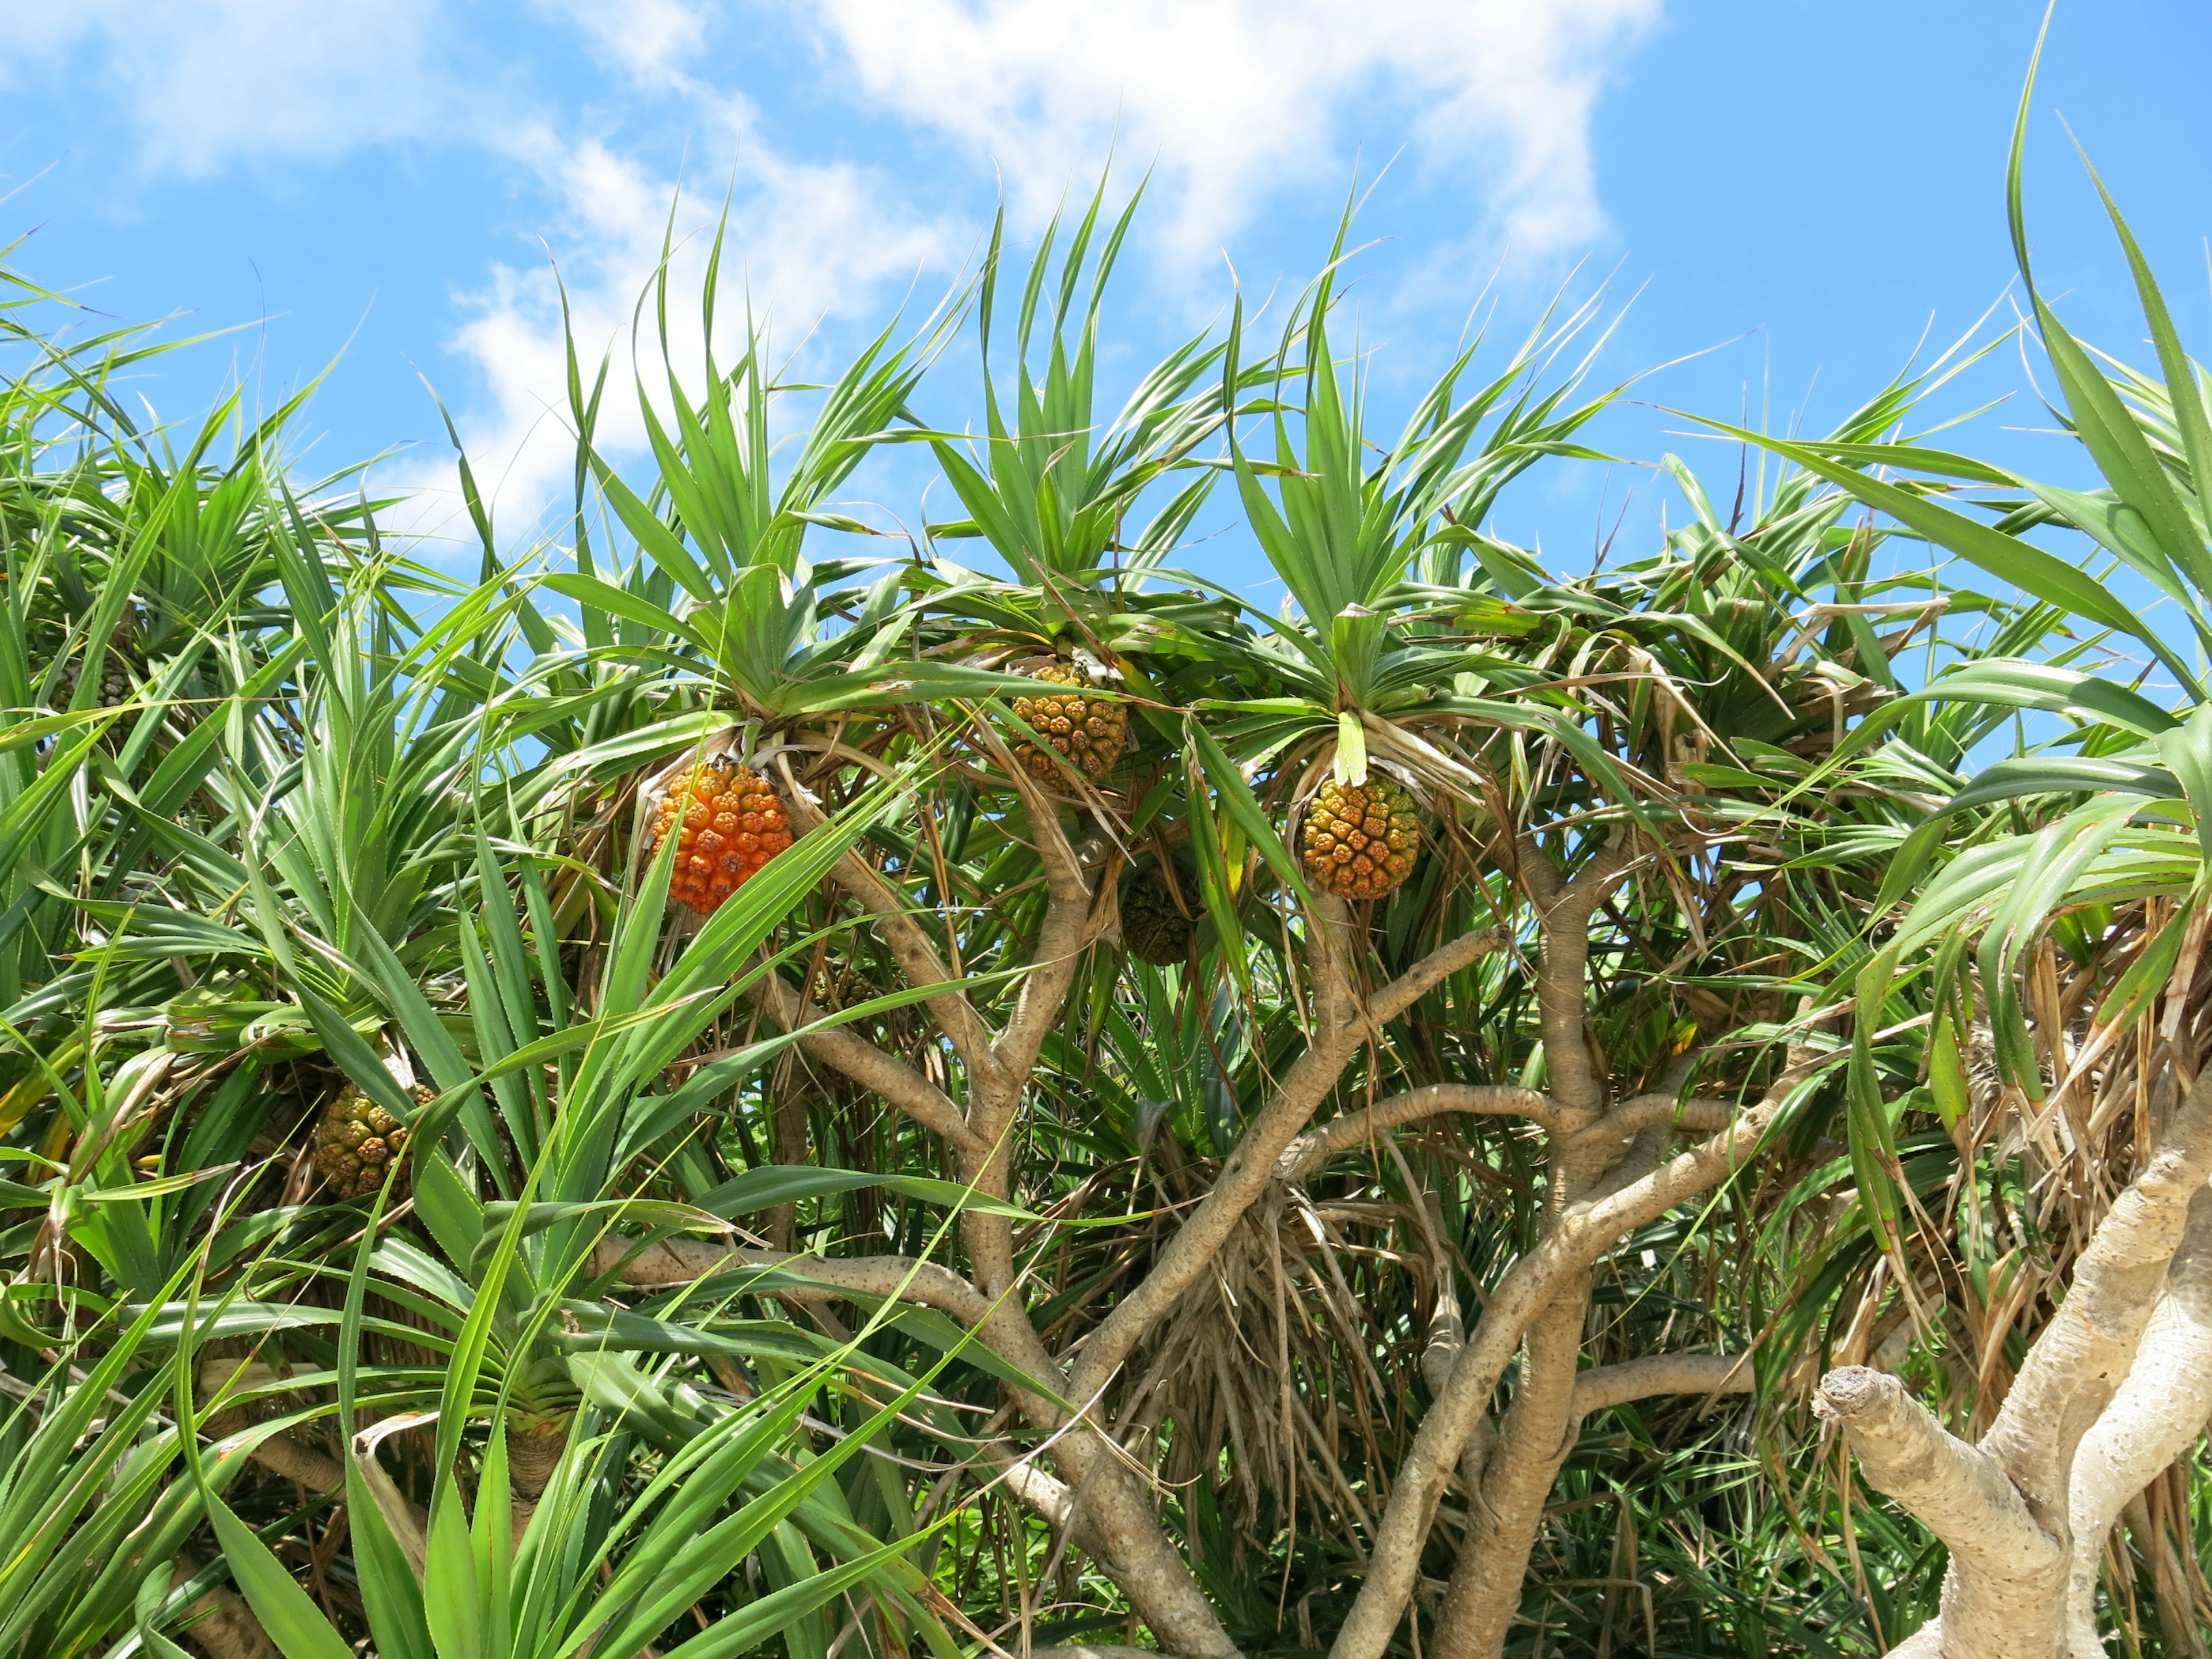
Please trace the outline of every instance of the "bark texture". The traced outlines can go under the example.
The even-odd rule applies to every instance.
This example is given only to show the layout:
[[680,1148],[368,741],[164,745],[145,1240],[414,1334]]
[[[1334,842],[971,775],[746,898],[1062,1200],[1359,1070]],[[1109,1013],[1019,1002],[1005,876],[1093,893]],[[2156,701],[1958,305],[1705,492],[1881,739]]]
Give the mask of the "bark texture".
[[1952,1553],[1937,1620],[1893,1650],[1941,1659],[2087,1659],[2104,1651],[2092,1623],[2098,1562],[2114,1518],[2203,1427],[2209,1402],[2205,1364],[2212,1354],[2212,1272],[2207,1266],[2207,1175],[2212,1175],[2212,1071],[2201,1075],[2142,1173],[2118,1199],[2076,1263],[2071,1289],[2032,1349],[1997,1417],[1977,1446],[1953,1437],[1893,1379],[1863,1367],[1843,1368],[1823,1379],[1815,1409],[1840,1427],[1869,1481],[1942,1538]]
[[2106,1651],[2094,1620],[2095,1596],[2106,1542],[2125,1507],[2192,1444],[2212,1415],[2212,1192],[2200,1192],[2192,1204],[2187,1233],[2171,1267],[2162,1295],[2147,1322],[2133,1364],[2107,1408],[2084,1436],[2075,1455],[2069,1499],[2072,1559],[2068,1601],[2069,1646],[2076,1659],[2095,1659]]
[[1438,1615],[1430,1650],[1438,1656],[1480,1655],[1498,1651],[1519,1607],[1533,1542],[1560,1464],[1572,1444],[1576,1375],[1588,1310],[1588,1273],[1547,1307],[1524,1339],[1520,1386],[1502,1419],[1470,1502],[1471,1525]]
[[1640,1176],[1571,1208],[1557,1230],[1507,1273],[1486,1299],[1482,1318],[1458,1355],[1444,1386],[1424,1419],[1382,1517],[1367,1575],[1332,1651],[1332,1659],[1380,1659],[1411,1598],[1421,1549],[1437,1504],[1463,1451],[1483,1423],[1490,1401],[1524,1334],[1563,1287],[1589,1267],[1633,1229],[1711,1188],[1747,1161],[1802,1073],[1785,1072],[1759,1105],[1745,1112],[1729,1128]]

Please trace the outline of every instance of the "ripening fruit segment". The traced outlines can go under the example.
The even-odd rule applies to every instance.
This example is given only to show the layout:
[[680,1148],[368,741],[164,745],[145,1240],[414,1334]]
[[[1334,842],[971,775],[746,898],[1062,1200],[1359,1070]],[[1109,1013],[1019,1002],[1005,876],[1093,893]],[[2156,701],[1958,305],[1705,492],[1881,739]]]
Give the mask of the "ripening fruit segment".
[[793,842],[789,817],[782,803],[765,780],[750,769],[718,758],[688,769],[670,785],[659,805],[648,848],[655,854],[672,831],[678,837],[676,859],[669,896],[702,915],[711,915],[745,881]]
[[[1089,695],[1092,684],[1085,671],[1073,664],[1051,663],[1032,671],[1030,678],[1062,689],[1016,697],[1012,706],[1016,716],[1094,786],[1103,784],[1127,743],[1127,712],[1120,702]],[[1049,756],[1024,737],[1017,742],[1014,751],[1018,764],[1048,783],[1062,781],[1060,768]]]
[[1418,855],[1420,835],[1411,795],[1402,786],[1372,775],[1364,784],[1326,783],[1317,793],[1305,817],[1301,847],[1307,874],[1338,897],[1370,900],[1383,896],[1401,884],[1413,872]]
[[[318,1122],[313,1139],[313,1157],[317,1170],[338,1199],[349,1200],[372,1194],[382,1185],[388,1168],[405,1150],[410,1132],[395,1115],[359,1088],[349,1085],[329,1104]],[[419,1103],[426,1104],[435,1097],[428,1088],[417,1085],[413,1094]]]

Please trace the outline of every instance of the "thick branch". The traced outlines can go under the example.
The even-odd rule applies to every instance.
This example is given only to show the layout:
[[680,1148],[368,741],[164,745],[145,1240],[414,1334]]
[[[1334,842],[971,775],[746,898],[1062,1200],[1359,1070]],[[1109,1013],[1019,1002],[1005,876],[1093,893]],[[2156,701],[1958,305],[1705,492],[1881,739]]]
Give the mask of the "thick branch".
[[1322,895],[1309,925],[1309,963],[1314,975],[1314,1027],[1308,1048],[1291,1066],[1221,1167],[1211,1188],[1173,1234],[1143,1279],[1087,1338],[1070,1377],[1073,1398],[1097,1397],[1142,1339],[1206,1270],[1242,1218],[1269,1186],[1282,1155],[1335,1084],[1367,1031],[1345,969],[1349,912],[1341,901]]
[[[832,876],[877,922],[877,930],[909,983],[918,989],[939,985],[947,988],[927,998],[927,1006],[969,1070],[988,1075],[994,1067],[988,1028],[959,987],[959,982],[903,901],[857,854],[848,850],[833,867]],[[802,829],[811,831],[828,822],[814,800],[796,781],[786,764],[782,769],[787,795]]]
[[2104,1410],[2132,1364],[2137,1342],[2186,1229],[2191,1203],[2212,1174],[2212,1068],[2199,1078],[2148,1166],[2118,1200],[2075,1263],[2067,1296],[2032,1348],[1981,1448],[2005,1468],[2037,1516],[2053,1535],[2063,1535],[2068,1505],[2068,1475],[2079,1440]]
[[252,1455],[261,1465],[311,1491],[326,1493],[340,1491],[343,1485],[343,1470],[336,1459],[319,1449],[299,1443],[287,1431],[282,1431],[257,1443]]
[[1341,1115],[1298,1136],[1278,1161],[1275,1179],[1294,1185],[1309,1178],[1336,1155],[1361,1146],[1397,1127],[1449,1113],[1521,1116],[1549,1129],[1557,1117],[1549,1097],[1538,1091],[1510,1085],[1448,1084],[1424,1086],[1382,1101],[1371,1107]]
[[1784,1073],[1760,1104],[1746,1112],[1734,1126],[1614,1194],[1569,1211],[1549,1237],[1510,1270],[1486,1302],[1481,1321],[1459,1355],[1449,1381],[1424,1418],[1376,1532],[1367,1577],[1332,1650],[1332,1659],[1379,1659],[1403,1614],[1435,1505],[1463,1447],[1484,1413],[1525,1330],[1572,1275],[1585,1271],[1627,1232],[1718,1183],[1748,1158],[1802,1073],[1795,1068]]
[[[1070,1381],[1073,1398],[1088,1399],[1098,1395],[1144,1337],[1206,1270],[1246,1211],[1268,1189],[1285,1153],[1333,1088],[1370,1027],[1369,1010],[1360,1007],[1344,969],[1348,913],[1341,902],[1324,896],[1310,923],[1310,959],[1315,975],[1315,1028],[1310,1048],[1286,1072],[1275,1092],[1252,1121],[1210,1189],[1175,1233],[1143,1279],[1087,1338]],[[1504,936],[1487,931],[1449,942],[1402,976],[1396,985],[1419,984],[1436,963],[1449,963],[1436,977],[1502,945]]]
[[2102,1654],[2094,1624],[2095,1597],[2106,1541],[2124,1508],[2193,1443],[2212,1413],[2212,1192],[2200,1191],[2192,1201],[2185,1238],[2169,1269],[2163,1293],[2141,1337],[2132,1365],[2109,1406],[2080,1442],[2070,1476],[2069,1513],[2072,1558],[2069,1607],[2072,1645],[2075,1654]]
[[1755,1389],[1755,1377],[1748,1354],[1728,1355],[1658,1354],[1583,1371],[1576,1377],[1571,1409],[1577,1419],[1632,1401],[1670,1395],[1717,1396],[1748,1394]]
[[1065,1000],[1079,966],[1081,955],[1103,925],[1083,859],[1060,830],[1056,805],[1017,767],[1013,770],[1029,809],[1035,846],[1045,874],[1047,908],[1012,1015],[993,1049],[994,1059],[1013,1088],[1024,1085],[1047,1036],[1058,1023]]
[[[197,1379],[201,1401],[225,1406],[202,1424],[203,1431],[226,1437],[265,1421],[276,1413],[271,1395],[281,1389],[283,1376],[276,1370],[261,1361],[214,1358],[203,1361]],[[343,1468],[333,1456],[295,1437],[289,1428],[264,1432],[250,1446],[249,1455],[263,1467],[313,1492],[327,1493],[343,1489]]]
[[1984,1450],[1949,1435],[1895,1378],[1859,1365],[1829,1372],[1814,1400],[1817,1414],[1840,1425],[1870,1485],[1894,1499],[1947,1544],[1953,1560],[1943,1604],[1944,1650],[1990,1656],[2047,1654],[2062,1612],[2063,1545],[2035,1516],[2002,1463]]
[[[955,1146],[971,1150],[981,1146],[953,1101],[905,1062],[852,1031],[834,1028],[809,1032],[798,1040],[802,1051],[841,1073]],[[770,972],[756,983],[750,993],[756,1003],[787,1031],[798,1030],[822,1017],[824,1012],[803,1000],[779,975]]]
[[1542,936],[1537,989],[1547,1069],[1553,1094],[1569,1113],[1590,1115],[1602,1109],[1602,1090],[1586,1044],[1587,963],[1590,923],[1599,904],[1633,864],[1637,854],[1626,839],[1616,839],[1594,856],[1571,880],[1562,883],[1557,869],[1531,835],[1522,835],[1518,843],[1520,869],[1536,905]]
[[1462,1470],[1469,1476],[1469,1526],[1436,1620],[1432,1648],[1440,1656],[1498,1655],[1520,1607],[1534,1538],[1561,1462],[1573,1445],[1577,1367],[1589,1303],[1589,1277],[1585,1271],[1562,1290],[1532,1322],[1522,1340],[1520,1378],[1476,1475],[1462,1456]]
[[1510,928],[1499,927],[1473,931],[1442,945],[1395,981],[1376,992],[1370,1000],[1370,1016],[1377,1025],[1385,1024],[1407,1011],[1442,981],[1485,956],[1509,946],[1513,940]]
[[830,1301],[851,1297],[909,1302],[933,1308],[970,1326],[979,1325],[992,1313],[992,1303],[963,1278],[939,1264],[897,1256],[833,1258],[743,1248],[686,1238],[663,1239],[644,1246],[635,1239],[610,1238],[595,1246],[587,1270],[594,1278],[616,1273],[623,1284],[639,1287],[685,1285],[713,1274],[744,1268],[779,1271],[773,1294],[794,1301]]
[[1737,1109],[1726,1102],[1699,1097],[1679,1099],[1672,1092],[1655,1092],[1634,1097],[1616,1105],[1578,1135],[1591,1139],[1626,1139],[1650,1127],[1675,1127],[1694,1133],[1709,1134],[1724,1130],[1734,1117]]

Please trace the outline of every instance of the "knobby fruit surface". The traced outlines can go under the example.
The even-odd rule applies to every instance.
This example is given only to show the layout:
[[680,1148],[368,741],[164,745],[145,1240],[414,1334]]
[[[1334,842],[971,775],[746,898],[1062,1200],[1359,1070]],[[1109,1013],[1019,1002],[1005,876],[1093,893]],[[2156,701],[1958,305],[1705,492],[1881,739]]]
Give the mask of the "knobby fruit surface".
[[[1048,688],[1013,700],[1013,713],[1094,786],[1103,784],[1127,742],[1127,711],[1121,703],[1092,695],[1093,684],[1088,673],[1076,664],[1054,662],[1030,672],[1031,677]],[[1019,737],[1012,750],[1018,763],[1034,775],[1048,783],[1065,781],[1057,763],[1026,737]]]
[[[137,693],[127,665],[118,651],[112,649],[106,653],[95,707],[105,709],[122,708],[133,702]],[[52,696],[52,706],[58,710],[66,710],[75,699],[82,675],[83,659],[74,657],[63,667]]]
[[659,804],[647,852],[656,854],[670,834],[677,836],[677,852],[669,896],[702,915],[709,915],[793,840],[788,812],[769,783],[758,773],[721,757],[689,768],[670,783]]
[[1123,943],[1130,956],[1158,967],[1186,963],[1193,934],[1193,921],[1176,903],[1176,896],[1158,868],[1151,868],[1133,878],[1121,896],[1120,911]]
[[[372,1194],[382,1186],[387,1170],[405,1151],[410,1132],[393,1114],[358,1087],[349,1085],[324,1109],[313,1136],[313,1159],[320,1176],[339,1199],[350,1200]],[[412,1092],[418,1103],[426,1104],[435,1097],[433,1091],[419,1085]]]
[[1411,793],[1401,785],[1372,774],[1362,785],[1328,781],[1318,791],[1304,818],[1301,849],[1307,874],[1334,895],[1348,899],[1374,899],[1393,891],[1411,875],[1419,855],[1419,832]]

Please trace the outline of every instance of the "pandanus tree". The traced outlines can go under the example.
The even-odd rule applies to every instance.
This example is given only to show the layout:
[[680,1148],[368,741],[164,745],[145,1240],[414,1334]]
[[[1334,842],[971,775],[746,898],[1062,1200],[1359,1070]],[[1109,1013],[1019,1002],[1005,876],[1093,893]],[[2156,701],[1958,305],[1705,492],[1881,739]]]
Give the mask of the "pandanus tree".
[[[1174,1652],[1504,1653],[1531,1618],[1546,1650],[1859,1650],[1942,1601],[1923,1651],[2087,1651],[2110,1520],[2204,1418],[2196,1259],[2204,720],[2188,653],[2028,534],[2078,531],[2203,623],[2202,393],[2144,274],[2160,376],[2096,362],[2035,301],[2069,418],[2112,488],[2050,489],[1899,434],[1960,362],[1899,377],[1822,439],[1739,434],[1726,487],[1669,457],[1661,476],[1688,516],[1571,577],[1500,530],[1515,479],[1589,449],[1596,304],[1549,315],[1516,350],[1456,350],[1387,439],[1329,263],[1266,347],[1242,316],[1174,349],[1102,416],[1107,280],[1131,222],[1098,198],[1015,279],[1000,231],[973,289],[811,386],[779,375],[753,319],[724,362],[718,243],[689,349],[665,271],[642,305],[666,374],[637,387],[648,453],[632,467],[602,441],[605,380],[571,351],[576,508],[556,545],[507,548],[462,471],[483,556],[473,582],[410,562],[362,502],[289,482],[270,426],[211,422],[174,464],[106,392],[132,343],[76,358],[25,332],[0,444],[0,1146],[9,1285],[0,1299],[0,1652],[312,1656],[935,1654],[1111,1639]],[[1953,1552],[1946,1588],[1917,1582],[1924,1546],[1828,1485],[1802,1406],[1824,1369],[1819,1409]],[[933,464],[921,535],[895,535],[839,499],[872,457]],[[1279,609],[1187,566],[1207,513],[1233,514],[1281,583]],[[2184,687],[2173,708],[2062,631],[2068,615],[2139,643]],[[930,418],[972,319],[980,428]],[[2026,590],[1980,594],[1917,567],[1929,541]],[[2129,1516],[2173,1540],[2191,1491],[2168,1476]],[[2178,1651],[2190,1573],[2170,1550],[2153,1577]],[[1956,1440],[1867,1360],[1948,1394]],[[2039,745],[1970,776],[2021,709]],[[1959,482],[1998,489],[1994,526],[1938,497]]]

